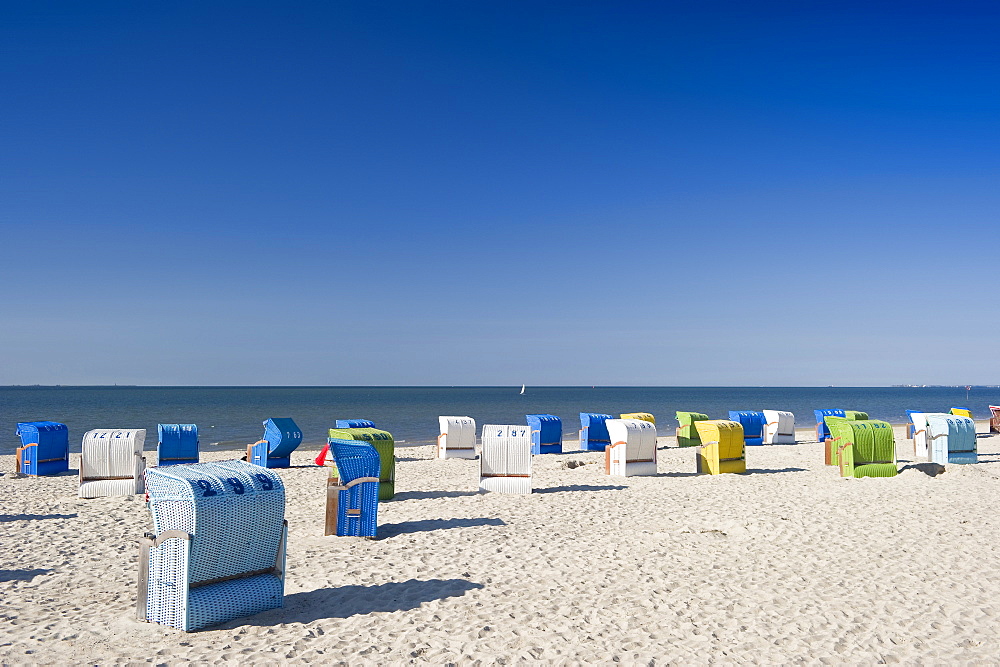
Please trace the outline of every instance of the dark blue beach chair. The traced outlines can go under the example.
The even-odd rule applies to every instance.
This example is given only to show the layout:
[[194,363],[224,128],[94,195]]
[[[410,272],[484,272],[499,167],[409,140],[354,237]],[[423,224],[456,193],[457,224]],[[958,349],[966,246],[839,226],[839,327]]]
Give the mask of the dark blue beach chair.
[[264,422],[264,433],[262,439],[252,445],[248,445],[247,456],[247,461],[256,465],[268,468],[286,468],[290,466],[290,455],[300,445],[302,438],[302,433],[291,418],[271,418]]
[[158,446],[157,451],[158,455],[157,466],[167,465],[199,463],[199,443],[197,426],[193,424],[158,424]]
[[18,473],[33,476],[42,476],[53,475],[69,470],[69,452],[68,429],[65,424],[47,421],[17,423],[16,433],[20,438],[22,445],[16,449],[16,461]]
[[743,427],[744,439],[744,444],[750,446],[758,446],[763,445],[763,433],[766,420],[763,411],[730,411],[729,412],[729,420],[740,423]]
[[605,421],[614,417],[610,414],[588,413],[580,413],[581,426],[580,435],[580,449],[586,451],[604,451],[610,443],[610,438]]
[[532,448],[532,454],[562,453],[562,422],[558,416],[547,414],[526,415],[526,421],[530,429]]
[[328,444],[336,465],[332,470],[338,477],[332,476],[328,479],[325,534],[330,535],[375,538],[377,529],[377,516],[381,462],[379,454],[370,443],[360,440],[346,440],[330,438]]

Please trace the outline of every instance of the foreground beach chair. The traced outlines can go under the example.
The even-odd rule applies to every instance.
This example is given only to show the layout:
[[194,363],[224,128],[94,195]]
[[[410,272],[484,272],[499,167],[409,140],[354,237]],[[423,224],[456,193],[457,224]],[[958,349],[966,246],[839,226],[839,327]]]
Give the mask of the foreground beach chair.
[[701,413],[676,411],[676,418],[679,424],[675,433],[678,446],[682,447],[697,446],[702,444],[697,430],[694,424],[698,421],[709,420],[708,415]]
[[950,407],[949,413],[953,415],[963,416],[971,418],[973,417],[971,410],[967,408],[961,407]]
[[729,411],[729,420],[740,423],[743,429],[745,444],[749,446],[759,446],[763,444],[764,427],[766,420],[763,412],[755,411]]
[[375,423],[370,420],[362,419],[344,419],[344,420],[335,420],[335,427],[339,429],[344,428],[374,428],[376,427]]
[[532,454],[539,454],[562,453],[562,422],[558,416],[547,414],[532,414],[526,416],[526,422],[529,427],[532,443]]
[[637,412],[633,413],[626,413],[620,414],[620,419],[638,419],[650,422],[655,424],[655,417],[651,413],[643,412]]
[[270,470],[238,460],[180,466],[155,467],[146,472],[154,531],[141,540],[137,619],[190,631],[283,606],[287,523],[284,519],[285,493],[281,478]]
[[830,416],[845,418],[845,411],[841,409],[820,409],[814,411],[816,419],[816,427],[817,441],[822,443],[831,438],[830,432],[825,422],[825,417]]
[[377,529],[377,515],[381,461],[378,453],[370,443],[358,440],[343,440],[330,438],[328,443],[336,464],[328,479],[326,505],[325,535],[349,536],[375,538]]
[[158,424],[158,452],[157,466],[181,464],[198,463],[199,459],[199,443],[197,426],[193,424]]
[[700,420],[693,422],[703,444],[696,452],[696,472],[703,474],[717,475],[724,473],[741,473],[746,472],[744,437],[742,427],[738,422],[727,420]]
[[657,475],[657,434],[655,424],[649,421],[640,419],[611,419],[606,421],[611,443],[605,451],[605,466],[607,475],[628,476]]
[[586,451],[605,451],[606,447],[610,444],[610,440],[607,430],[606,421],[613,418],[612,415],[596,413],[580,413],[581,429],[579,434],[580,438],[580,449]]
[[440,434],[437,439],[437,459],[455,458],[476,459],[476,424],[473,418],[466,416],[439,416]]
[[368,442],[379,453],[380,463],[378,500],[391,500],[395,494],[395,464],[394,441],[393,436],[387,431],[369,427],[362,428],[330,429],[328,433],[329,438],[341,440],[355,440]]
[[16,450],[16,468],[18,473],[31,476],[44,476],[57,474],[69,470],[69,452],[68,429],[64,424],[46,421],[18,423],[16,433],[22,444]]
[[532,490],[532,464],[531,441],[529,429],[526,425],[483,425],[481,436],[482,449],[480,457],[480,489],[487,491],[510,494],[530,494]]
[[1000,406],[996,406],[990,405],[989,408],[992,414],[990,421],[990,433],[1000,433]]
[[897,475],[897,468],[893,430],[889,423],[879,420],[851,420],[844,418],[827,417],[827,422],[832,434],[832,440],[836,450],[833,457],[842,477],[892,477]]
[[300,445],[302,438],[302,432],[291,418],[271,418],[263,422],[264,432],[261,440],[247,447],[247,461],[259,466],[269,468],[290,468],[290,455]]
[[942,465],[953,464],[972,464],[978,462],[975,423],[972,418],[958,415],[928,414],[926,418],[926,436],[929,452],[928,460]]
[[796,444],[794,414],[786,411],[764,410],[763,412],[765,420],[763,435],[763,443],[779,445],[788,444]]
[[96,429],[87,432],[83,438],[81,454],[78,497],[90,499],[107,496],[133,495],[144,492],[144,482],[145,460],[142,455],[146,433],[145,429]]

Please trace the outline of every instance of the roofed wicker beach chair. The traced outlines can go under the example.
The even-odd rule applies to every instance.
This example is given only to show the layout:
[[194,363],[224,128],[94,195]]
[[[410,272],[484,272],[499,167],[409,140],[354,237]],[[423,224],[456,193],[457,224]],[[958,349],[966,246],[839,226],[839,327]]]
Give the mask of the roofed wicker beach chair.
[[439,416],[440,434],[437,439],[437,459],[455,458],[476,459],[476,424],[473,418],[466,416]]
[[934,413],[914,411],[907,411],[911,421],[911,426],[913,446],[913,454],[915,458],[927,458],[929,454],[927,435],[927,420],[930,415],[938,415],[947,416],[948,413]]
[[364,419],[347,419],[339,420],[339,419],[335,421],[335,427],[339,429],[344,428],[376,428],[375,423],[370,420]]
[[973,417],[971,410],[967,408],[961,407],[950,407],[949,414],[968,417],[971,418]]
[[480,475],[480,489],[487,491],[510,494],[529,494],[532,490],[532,464],[531,441],[529,427],[525,425],[483,425],[481,434]]
[[330,438],[328,443],[336,464],[328,479],[326,505],[325,535],[349,536],[375,538],[377,529],[378,488],[381,463],[379,454],[370,443],[359,440],[345,440]]
[[562,421],[558,416],[547,414],[532,414],[526,416],[526,421],[529,426],[532,444],[532,454],[538,454],[562,453]]
[[379,489],[378,497],[380,501],[392,499],[395,494],[395,457],[393,436],[387,431],[369,427],[362,428],[330,429],[327,436],[332,439],[365,441],[372,445],[378,453],[380,458]]
[[926,420],[926,435],[929,452],[929,460],[942,465],[953,464],[972,464],[978,462],[975,423],[972,418],[958,415],[928,414]]
[[69,470],[69,452],[68,429],[64,424],[47,421],[17,423],[16,433],[22,444],[16,450],[16,468],[18,473],[31,476],[44,476],[57,474]]
[[827,420],[836,450],[834,456],[842,477],[892,477],[897,475],[897,467],[894,438],[892,426],[887,422],[879,420],[850,420],[843,418],[828,417]]
[[610,414],[592,413],[580,413],[581,429],[579,433],[580,441],[580,449],[586,451],[605,451],[606,447],[610,444],[610,440],[605,422],[614,417]]
[[655,418],[653,414],[646,412],[637,412],[633,413],[626,413],[620,414],[620,419],[638,419],[650,422],[655,424]]
[[814,411],[816,422],[816,429],[817,441],[822,443],[831,438],[830,432],[824,420],[826,416],[834,416],[844,418],[846,412],[842,409],[819,409]]
[[281,478],[273,471],[241,461],[232,461],[152,468],[146,473],[154,531],[141,540],[137,619],[188,631],[192,631],[283,606],[287,523],[284,519],[285,493]]
[[291,418],[271,418],[263,422],[264,428],[264,433],[261,440],[247,447],[247,461],[259,466],[269,468],[290,468],[290,454],[301,444],[302,434],[299,428]]
[[682,447],[697,446],[701,444],[701,440],[697,430],[694,425],[697,421],[709,420],[708,415],[701,413],[676,411],[676,418],[679,424],[675,433],[678,446]]
[[607,475],[626,476],[634,476],[657,475],[657,433],[655,425],[650,421],[639,419],[612,419],[606,421],[611,442],[605,451],[605,466]]
[[990,421],[990,433],[1000,433],[1000,406],[996,406],[990,405],[989,408],[992,415]]
[[794,414],[786,411],[763,410],[765,421],[763,433],[763,443],[780,445],[785,444],[796,444]]
[[79,498],[98,498],[96,497],[131,495],[145,492],[143,474],[145,470],[145,460],[142,455],[146,433],[145,429],[96,429],[87,432],[83,437],[81,452]]
[[158,455],[157,466],[168,465],[198,463],[199,459],[199,443],[197,426],[193,424],[158,424],[158,446],[157,451]]
[[729,411],[729,419],[740,423],[743,429],[745,444],[749,446],[759,446],[764,444],[763,439],[764,427],[766,420],[763,412],[757,411]]
[[729,420],[699,420],[693,423],[703,443],[696,452],[696,469],[697,473],[715,475],[725,473],[746,473],[745,444],[741,423]]

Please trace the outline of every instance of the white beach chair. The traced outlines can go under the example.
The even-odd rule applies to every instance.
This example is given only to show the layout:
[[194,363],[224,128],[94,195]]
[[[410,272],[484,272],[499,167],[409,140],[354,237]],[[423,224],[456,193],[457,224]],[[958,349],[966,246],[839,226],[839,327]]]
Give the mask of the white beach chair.
[[439,416],[440,432],[437,441],[437,459],[455,458],[476,459],[476,424],[473,418],[465,416]]
[[144,480],[145,460],[142,455],[146,433],[146,429],[96,429],[87,432],[83,437],[80,470],[79,498],[94,498],[108,496],[133,495],[144,492]]
[[481,438],[482,448],[480,459],[481,468],[480,485],[481,490],[512,494],[528,494],[532,491],[531,468],[532,459],[530,431],[528,425],[483,425]]
[[611,443],[605,450],[606,473],[610,475],[627,476],[655,475],[657,473],[656,440],[657,431],[654,423],[640,419],[611,419],[606,421]]
[[763,410],[765,421],[763,433],[763,444],[796,444],[795,436],[794,417],[793,413],[785,411],[767,410]]

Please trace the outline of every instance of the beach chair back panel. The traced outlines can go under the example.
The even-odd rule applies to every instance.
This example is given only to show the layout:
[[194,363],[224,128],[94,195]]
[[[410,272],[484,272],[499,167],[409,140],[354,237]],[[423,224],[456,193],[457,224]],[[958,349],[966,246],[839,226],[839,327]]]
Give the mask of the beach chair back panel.
[[343,420],[336,420],[335,427],[339,429],[348,428],[375,428],[375,423],[369,420],[363,419],[345,419]]
[[606,453],[606,472],[611,475],[626,476],[655,475],[657,471],[656,448],[656,427],[652,422],[638,419],[613,419],[606,422],[608,428],[611,444]]
[[701,442],[698,430],[694,425],[697,421],[709,420],[708,414],[692,412],[676,411],[676,418],[679,425],[676,432],[678,446],[698,446]]
[[481,438],[482,448],[480,459],[481,470],[480,489],[502,493],[519,494],[531,493],[531,442],[529,428],[525,425],[483,425]]
[[146,433],[145,429],[96,429],[87,432],[82,439],[81,455],[79,497],[86,498],[121,495],[131,495],[144,492],[143,475],[145,464],[142,454]]
[[158,424],[158,465],[168,465],[192,463],[197,463],[199,459],[199,443],[197,426],[193,424]]
[[335,535],[376,538],[379,478],[381,462],[379,454],[370,443],[359,440],[330,439],[328,443],[335,461],[335,469],[342,477],[331,476],[329,483],[332,488],[328,488],[326,533]]
[[967,408],[959,407],[950,407],[949,414],[971,418],[973,417],[971,410]]
[[786,411],[764,410],[763,413],[765,422],[763,440],[764,444],[795,444],[795,427],[794,414]]
[[763,444],[763,435],[765,419],[763,412],[755,411],[729,411],[729,420],[740,423],[743,429],[745,444],[752,446],[759,446]]
[[558,416],[547,414],[533,414],[525,416],[531,437],[533,454],[562,453],[562,422]]
[[971,418],[955,415],[931,414],[927,416],[926,433],[930,461],[944,465],[951,463],[958,464],[977,463],[975,423]]
[[620,415],[620,419],[637,419],[647,421],[655,424],[655,418],[653,414],[645,412],[637,412],[633,413],[624,413]]
[[827,438],[831,437],[824,418],[827,416],[845,417],[845,411],[842,409],[819,409],[814,411],[816,419],[817,438],[819,442],[823,442]]
[[[280,477],[270,470],[241,461],[221,462],[151,468],[146,474],[155,534],[167,538],[160,545],[148,544],[148,570],[145,588],[145,620],[185,630],[193,630],[281,606],[283,595],[285,529],[284,524],[285,491]],[[186,539],[172,536],[190,536]]]
[[388,500],[394,498],[395,465],[394,442],[393,436],[388,431],[366,427],[365,428],[329,429],[328,434],[329,438],[344,440],[357,440],[369,442],[378,453],[380,458],[380,471],[379,500]]
[[271,418],[264,422],[264,433],[262,439],[268,441],[268,448],[269,458],[281,458],[288,457],[300,444],[302,440],[302,434],[299,428],[291,418]]
[[16,433],[21,441],[21,446],[17,450],[17,467],[22,474],[35,476],[56,474],[69,469],[69,450],[68,429],[65,424],[47,421],[18,423]]
[[437,443],[437,458],[461,458],[472,459],[476,458],[476,424],[473,418],[466,416],[439,416],[440,433]]
[[607,420],[613,418],[611,414],[591,413],[580,413],[581,428],[580,437],[580,449],[587,451],[604,451],[610,441],[607,430],[606,423]]

